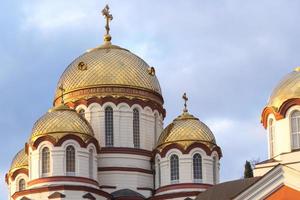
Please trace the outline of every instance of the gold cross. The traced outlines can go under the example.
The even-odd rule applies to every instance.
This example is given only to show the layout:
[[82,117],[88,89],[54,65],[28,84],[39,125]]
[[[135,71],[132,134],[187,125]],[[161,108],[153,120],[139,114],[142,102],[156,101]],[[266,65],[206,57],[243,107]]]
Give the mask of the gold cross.
[[109,7],[107,4],[103,10],[102,9],[102,14],[106,19],[106,25],[105,27],[106,31],[106,35],[109,35],[110,28],[109,26],[109,22],[114,19],[113,18],[112,14],[110,14]]
[[62,83],[59,87],[59,89],[61,92],[62,97],[61,98],[61,103],[64,104],[64,94],[65,90],[63,86],[63,85]]
[[184,112],[185,112],[189,111],[187,109],[187,104],[188,98],[185,92],[182,97],[184,100]]

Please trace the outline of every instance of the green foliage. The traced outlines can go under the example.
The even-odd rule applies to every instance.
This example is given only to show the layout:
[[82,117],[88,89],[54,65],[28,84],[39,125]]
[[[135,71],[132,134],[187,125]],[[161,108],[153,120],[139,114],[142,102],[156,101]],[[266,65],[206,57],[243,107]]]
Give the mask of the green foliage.
[[253,170],[250,162],[246,160],[244,172],[244,178],[249,178],[253,177]]

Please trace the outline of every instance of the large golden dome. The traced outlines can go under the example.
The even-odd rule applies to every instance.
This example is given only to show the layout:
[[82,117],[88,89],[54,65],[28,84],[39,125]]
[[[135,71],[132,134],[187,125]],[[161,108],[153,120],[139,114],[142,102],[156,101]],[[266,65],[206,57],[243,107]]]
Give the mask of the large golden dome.
[[28,168],[28,158],[27,154],[26,154],[24,149],[23,149],[19,151],[13,159],[12,164],[11,162],[10,172],[12,172],[19,169],[24,168]]
[[94,135],[92,128],[86,119],[76,112],[75,110],[71,109],[64,105],[51,109],[34,124],[30,138],[30,142],[33,142],[39,138],[43,136],[51,136],[57,141],[64,136],[70,134],[78,136],[85,141],[95,136]]
[[288,74],[281,80],[277,86],[273,91],[271,95],[267,107],[272,107],[278,110],[282,104],[286,101],[290,99],[296,98],[300,98],[300,67],[298,67],[292,72]]
[[93,49],[76,58],[66,69],[59,80],[55,96],[55,105],[60,104],[60,100],[62,93],[59,88],[62,84],[65,91],[65,102],[73,102],[80,99],[86,99],[94,97],[99,97],[99,98],[108,96],[147,99],[153,100],[161,105],[163,103],[160,86],[157,78],[155,75],[155,70],[148,65],[144,60],[127,50],[111,44],[110,42],[105,42],[102,46]]
[[207,125],[206,125],[197,118],[190,114],[185,110],[181,115],[174,119],[172,123],[167,126],[163,131],[159,138],[157,145],[157,149],[162,149],[166,146],[170,144],[174,144],[174,143],[179,145],[185,149],[195,142],[203,143],[212,149],[216,145],[216,141],[214,136],[212,132]]

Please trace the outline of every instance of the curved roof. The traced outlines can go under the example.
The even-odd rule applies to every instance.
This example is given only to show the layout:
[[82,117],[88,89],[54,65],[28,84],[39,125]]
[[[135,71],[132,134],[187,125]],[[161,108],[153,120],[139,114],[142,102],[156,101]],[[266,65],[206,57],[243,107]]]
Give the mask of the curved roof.
[[279,109],[282,104],[287,100],[294,98],[300,98],[300,67],[298,67],[292,72],[286,75],[279,83],[275,88],[272,93],[269,99],[267,107],[274,107],[275,109]]
[[161,149],[170,144],[176,143],[186,148],[190,145],[195,142],[199,142],[205,144],[210,147],[216,144],[216,141],[214,136],[212,132],[207,125],[206,125],[197,118],[187,112],[183,112],[182,114],[175,119],[174,119],[172,123],[167,126],[163,131],[160,136],[157,143],[157,149]]
[[22,168],[27,168],[28,166],[28,157],[26,153],[25,154],[25,149],[20,150],[18,153],[17,153],[13,159],[10,167],[10,171],[12,171]]
[[[61,95],[61,90],[58,88],[63,85],[66,94],[79,90],[103,87],[118,87],[139,89],[155,93],[161,96],[161,89],[157,78],[155,75],[155,70],[148,65],[144,60],[127,50],[106,42],[105,44],[97,48],[95,48],[85,53],[77,58],[69,65],[60,78],[57,87],[55,97],[56,101]],[[68,95],[66,95],[66,101],[72,101],[72,99],[68,99]],[[103,95],[105,96],[105,91],[102,91]],[[143,96],[143,94],[134,94]]]
[[71,109],[64,105],[57,107],[50,110],[44,115],[39,119],[36,122],[33,127],[31,136],[30,137],[30,142],[33,142],[40,137],[44,136],[49,135],[53,137],[57,140],[64,136],[68,134],[72,134],[76,135],[80,137],[85,141],[90,138],[94,136],[92,128],[88,122],[79,114],[75,110]]

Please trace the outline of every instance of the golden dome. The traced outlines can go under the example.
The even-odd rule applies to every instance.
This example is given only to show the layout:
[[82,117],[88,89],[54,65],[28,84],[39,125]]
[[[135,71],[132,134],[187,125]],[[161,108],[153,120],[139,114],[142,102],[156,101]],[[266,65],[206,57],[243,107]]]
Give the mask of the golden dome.
[[60,104],[60,100],[62,93],[59,88],[62,84],[65,90],[65,103],[84,98],[85,99],[97,96],[98,97],[110,96],[123,97],[127,95],[131,98],[151,99],[156,101],[157,103],[162,104],[161,89],[157,78],[155,75],[155,70],[148,65],[144,60],[127,50],[111,44],[110,41],[101,46],[93,49],[76,58],[67,68],[62,75],[58,84],[55,96],[55,105]]
[[294,71],[288,74],[281,80],[277,86],[273,91],[271,95],[268,103],[268,107],[274,107],[277,111],[283,103],[287,100],[294,98],[300,98],[300,67],[297,67]]
[[48,135],[52,136],[57,142],[61,138],[66,135],[71,134],[78,136],[85,141],[89,139],[94,136],[92,128],[88,122],[79,114],[75,110],[71,109],[64,105],[51,109],[34,124],[30,138],[30,142],[33,142],[40,137]]
[[172,123],[167,126],[163,131],[158,140],[157,147],[158,149],[162,149],[167,145],[175,143],[181,145],[185,150],[189,146],[195,142],[199,142],[204,144],[211,148],[216,146],[216,141],[214,136],[211,130],[202,122],[197,118],[190,114],[185,110],[181,115],[174,119]]
[[12,164],[11,162],[10,172],[14,171],[18,169],[24,168],[28,168],[28,157],[26,153],[25,154],[25,149],[23,149],[19,151],[13,159]]

